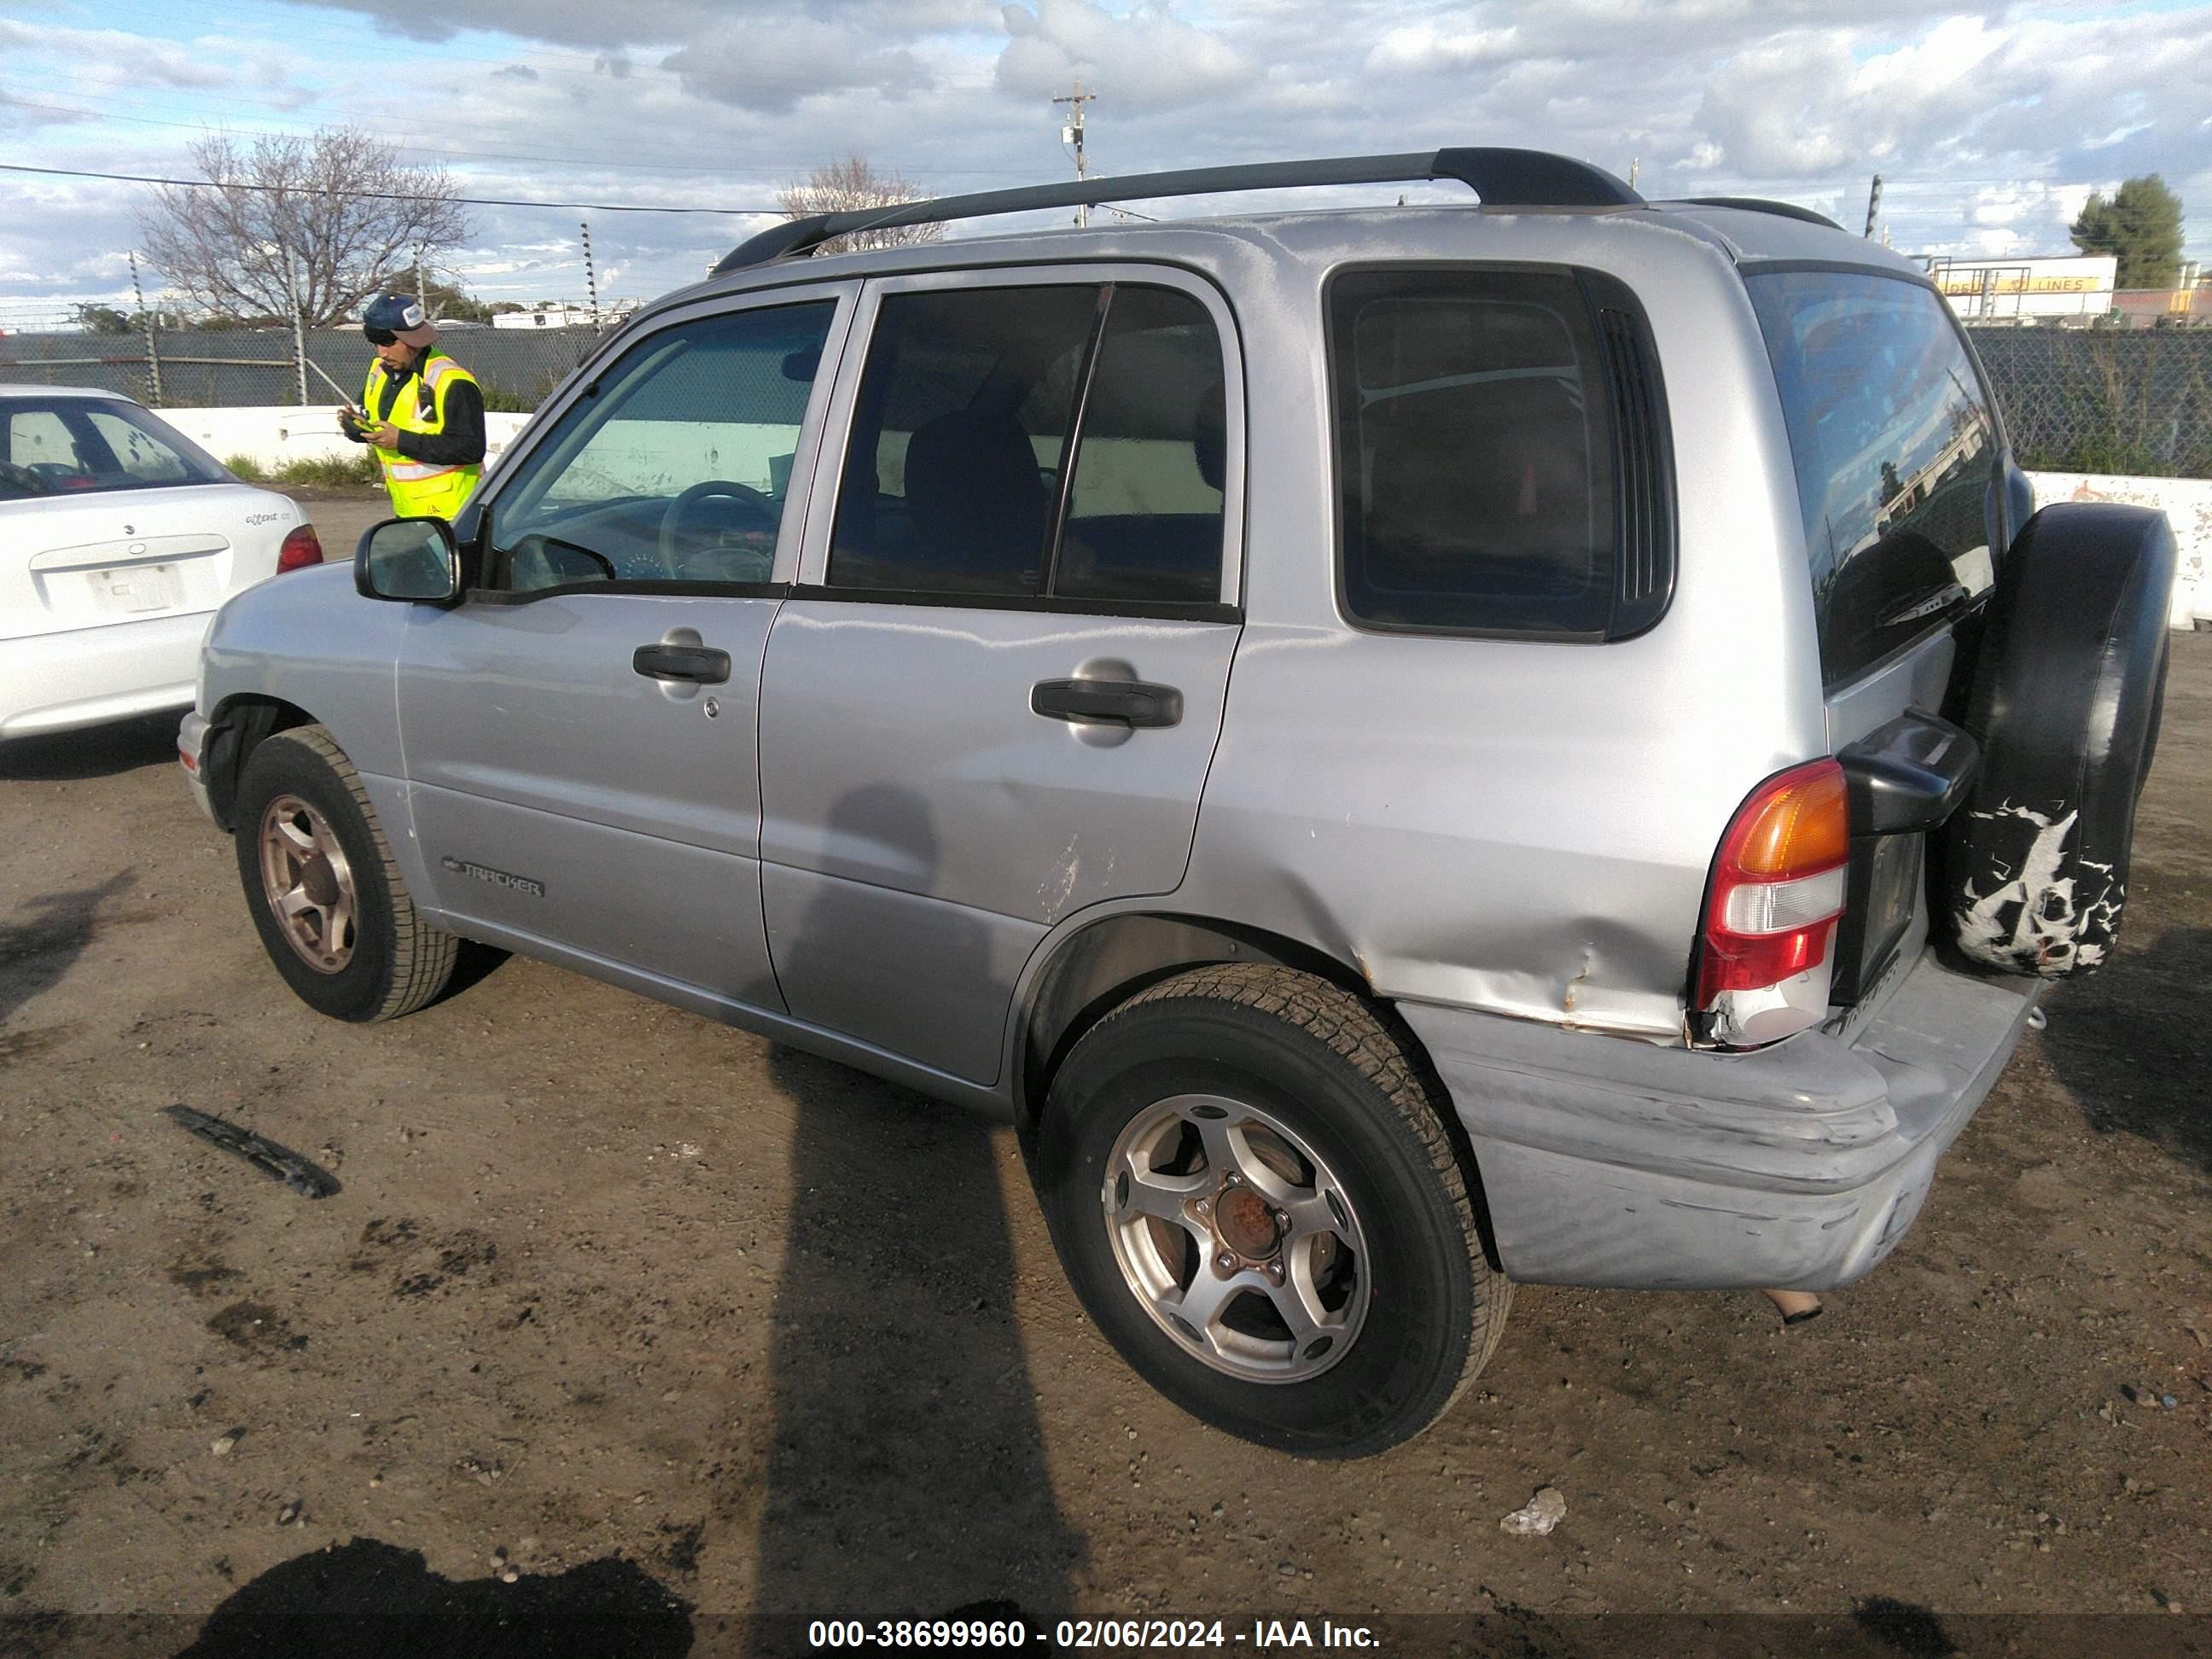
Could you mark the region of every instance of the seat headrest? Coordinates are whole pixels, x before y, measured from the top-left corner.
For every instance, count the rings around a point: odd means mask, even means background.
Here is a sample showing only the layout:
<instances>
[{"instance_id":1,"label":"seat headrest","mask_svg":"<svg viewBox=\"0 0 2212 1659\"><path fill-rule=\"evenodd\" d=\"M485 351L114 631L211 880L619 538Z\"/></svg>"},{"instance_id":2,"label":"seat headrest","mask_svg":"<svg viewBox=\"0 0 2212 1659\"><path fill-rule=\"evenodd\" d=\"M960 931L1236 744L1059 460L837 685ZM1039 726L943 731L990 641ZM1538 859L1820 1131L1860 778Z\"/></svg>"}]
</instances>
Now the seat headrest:
<instances>
[{"instance_id":1,"label":"seat headrest","mask_svg":"<svg viewBox=\"0 0 2212 1659\"><path fill-rule=\"evenodd\" d=\"M907 514L915 533L926 545L968 570L980 572L1030 568L1041 559L1045 497L1036 448L1013 415L967 410L943 415L917 428L909 441L905 464Z\"/></svg>"}]
</instances>

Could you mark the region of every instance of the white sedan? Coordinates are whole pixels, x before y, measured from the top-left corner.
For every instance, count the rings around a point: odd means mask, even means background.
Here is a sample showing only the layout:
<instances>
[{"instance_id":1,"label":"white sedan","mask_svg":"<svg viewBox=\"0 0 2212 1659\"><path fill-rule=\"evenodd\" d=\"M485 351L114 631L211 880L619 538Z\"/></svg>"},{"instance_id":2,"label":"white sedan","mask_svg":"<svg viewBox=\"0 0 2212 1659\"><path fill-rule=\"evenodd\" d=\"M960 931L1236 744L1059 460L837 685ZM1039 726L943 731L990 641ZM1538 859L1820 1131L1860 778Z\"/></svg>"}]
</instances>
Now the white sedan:
<instances>
[{"instance_id":1,"label":"white sedan","mask_svg":"<svg viewBox=\"0 0 2212 1659\"><path fill-rule=\"evenodd\" d=\"M210 616L231 594L279 572L322 562L322 547L298 506L283 495L242 483L190 441L128 398L94 390L0 384L0 739L87 726L192 703L201 641Z\"/></svg>"}]
</instances>

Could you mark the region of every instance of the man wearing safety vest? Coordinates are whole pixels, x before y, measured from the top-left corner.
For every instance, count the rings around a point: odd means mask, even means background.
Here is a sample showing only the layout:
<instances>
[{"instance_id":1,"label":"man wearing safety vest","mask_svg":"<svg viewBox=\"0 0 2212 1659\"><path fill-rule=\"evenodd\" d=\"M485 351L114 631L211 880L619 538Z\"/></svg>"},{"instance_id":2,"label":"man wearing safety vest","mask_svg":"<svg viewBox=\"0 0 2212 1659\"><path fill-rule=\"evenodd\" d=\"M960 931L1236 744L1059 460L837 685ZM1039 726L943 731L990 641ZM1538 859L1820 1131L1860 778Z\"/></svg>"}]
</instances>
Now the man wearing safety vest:
<instances>
[{"instance_id":1,"label":"man wearing safety vest","mask_svg":"<svg viewBox=\"0 0 2212 1659\"><path fill-rule=\"evenodd\" d=\"M486 448L484 408L481 388L471 374L435 346L440 335L416 300L388 294L372 300L362 313L363 333L377 351L368 372L362 408L337 412L343 434L374 449L397 515L453 519L480 477Z\"/></svg>"}]
</instances>

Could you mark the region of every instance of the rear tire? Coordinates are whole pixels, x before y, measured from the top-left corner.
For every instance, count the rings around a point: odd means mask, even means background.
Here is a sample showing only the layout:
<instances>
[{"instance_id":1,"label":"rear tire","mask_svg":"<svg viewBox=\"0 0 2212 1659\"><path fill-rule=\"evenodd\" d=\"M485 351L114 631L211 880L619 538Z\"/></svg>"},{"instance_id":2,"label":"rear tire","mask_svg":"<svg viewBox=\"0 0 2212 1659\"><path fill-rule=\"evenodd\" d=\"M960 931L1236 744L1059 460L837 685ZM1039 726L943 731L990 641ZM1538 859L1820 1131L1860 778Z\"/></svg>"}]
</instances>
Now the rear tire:
<instances>
[{"instance_id":1,"label":"rear tire","mask_svg":"<svg viewBox=\"0 0 2212 1659\"><path fill-rule=\"evenodd\" d=\"M1429 1088L1374 1011L1347 991L1304 975L1261 964L1224 964L1188 971L1132 998L1082 1037L1054 1079L1036 1142L1039 1193L1064 1266L1092 1319L1135 1370L1176 1404L1219 1429L1263 1445L1325 1459L1370 1455L1418 1435L1447 1409L1486 1364L1502 1335L1512 1286L1487 1263L1460 1164Z\"/></svg>"},{"instance_id":2,"label":"rear tire","mask_svg":"<svg viewBox=\"0 0 2212 1659\"><path fill-rule=\"evenodd\" d=\"M320 1014L355 1023L377 1023L411 1012L436 998L452 977L460 941L420 920L354 768L324 726L312 726L278 732L257 746L247 759L237 791L234 837L240 878L257 929L276 969L298 996Z\"/></svg>"}]
</instances>

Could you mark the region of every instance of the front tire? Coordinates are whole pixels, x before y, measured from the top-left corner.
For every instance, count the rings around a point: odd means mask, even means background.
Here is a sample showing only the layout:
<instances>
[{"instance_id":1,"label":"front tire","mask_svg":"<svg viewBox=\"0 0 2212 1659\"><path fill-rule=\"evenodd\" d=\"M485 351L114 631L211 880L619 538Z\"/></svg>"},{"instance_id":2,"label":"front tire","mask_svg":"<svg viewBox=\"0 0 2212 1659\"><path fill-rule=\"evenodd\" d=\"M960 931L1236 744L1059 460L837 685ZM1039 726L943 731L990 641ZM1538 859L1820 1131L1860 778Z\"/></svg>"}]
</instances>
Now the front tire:
<instances>
[{"instance_id":1,"label":"front tire","mask_svg":"<svg viewBox=\"0 0 2212 1659\"><path fill-rule=\"evenodd\" d=\"M411 1012L437 997L453 975L459 940L420 920L355 769L324 726L310 726L276 733L255 748L244 768L236 798L234 837L241 883L263 944L276 969L300 998L321 1014L355 1023L377 1023Z\"/></svg>"},{"instance_id":2,"label":"front tire","mask_svg":"<svg viewBox=\"0 0 2212 1659\"><path fill-rule=\"evenodd\" d=\"M1222 964L1186 972L1131 999L1082 1037L1055 1078L1037 1137L1038 1186L1066 1273L1091 1316L1129 1364L1170 1400L1216 1427L1263 1445L1316 1457L1357 1457L1385 1450L1427 1428L1476 1376L1501 1338L1512 1287L1487 1264L1460 1164L1429 1089L1373 1010L1347 991L1306 975L1261 964Z\"/></svg>"}]
</instances>

